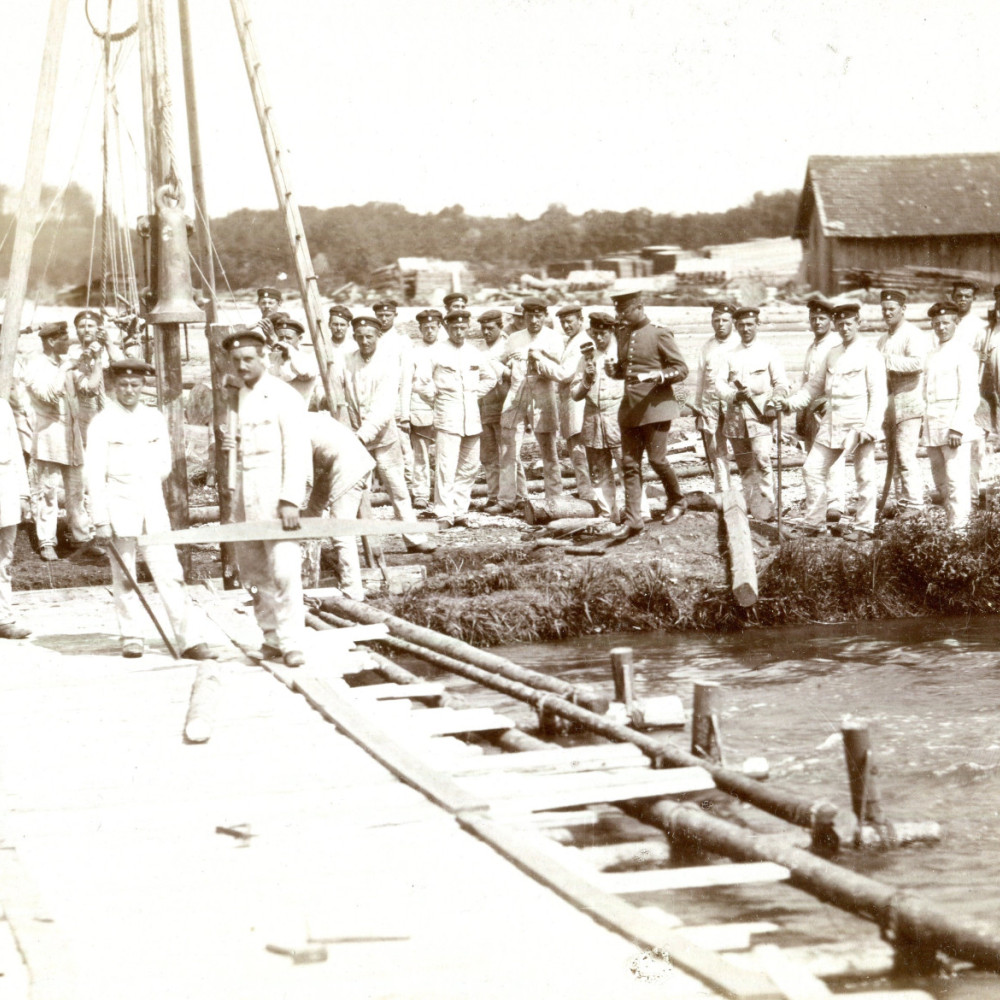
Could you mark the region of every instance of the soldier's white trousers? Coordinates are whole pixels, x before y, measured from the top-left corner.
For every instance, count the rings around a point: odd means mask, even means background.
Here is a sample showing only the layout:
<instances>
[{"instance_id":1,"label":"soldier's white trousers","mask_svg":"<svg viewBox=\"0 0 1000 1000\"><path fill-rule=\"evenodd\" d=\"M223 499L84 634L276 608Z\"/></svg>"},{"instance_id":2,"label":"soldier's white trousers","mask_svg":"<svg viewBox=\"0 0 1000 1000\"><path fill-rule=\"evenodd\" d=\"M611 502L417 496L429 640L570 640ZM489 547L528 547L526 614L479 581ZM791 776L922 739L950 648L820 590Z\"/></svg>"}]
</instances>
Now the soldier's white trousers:
<instances>
[{"instance_id":1,"label":"soldier's white trousers","mask_svg":"<svg viewBox=\"0 0 1000 1000\"><path fill-rule=\"evenodd\" d=\"M284 541L251 541L236 543L235 547L241 582L246 588L253 587L254 607L257 624L264 633L265 642L279 647L283 653L292 650L301 651L303 646L305 608L303 604L301 573L301 550L298 540Z\"/></svg>"},{"instance_id":2,"label":"soldier's white trousers","mask_svg":"<svg viewBox=\"0 0 1000 1000\"><path fill-rule=\"evenodd\" d=\"M11 567L17 531L17 525L0 526L0 625L9 625L14 623L15 619L12 602Z\"/></svg>"},{"instance_id":3,"label":"soldier's white trousers","mask_svg":"<svg viewBox=\"0 0 1000 1000\"><path fill-rule=\"evenodd\" d=\"M467 513L470 507L471 491L479 468L480 436L453 434L438 430L436 436L435 504L435 512L439 517L452 518Z\"/></svg>"},{"instance_id":4,"label":"soldier's white trousers","mask_svg":"<svg viewBox=\"0 0 1000 1000\"><path fill-rule=\"evenodd\" d=\"M178 652L207 639L207 622L191 601L184 587L183 573L173 544L143 546L141 551L163 605L176 640ZM141 606L138 596L131 588L117 562L112 557L110 561L113 589L113 600L122 639L139 639L155 627ZM114 542L124 562L135 579L137 544L136 538L119 538Z\"/></svg>"},{"instance_id":5,"label":"soldier's white trousers","mask_svg":"<svg viewBox=\"0 0 1000 1000\"><path fill-rule=\"evenodd\" d=\"M357 536L332 536L331 547L334 553L340 586L346 595L354 600L363 601L365 596L362 581ZM356 519L359 515L359 510L366 482L363 480L332 502L330 510L333 519Z\"/></svg>"},{"instance_id":6,"label":"soldier's white trousers","mask_svg":"<svg viewBox=\"0 0 1000 1000\"><path fill-rule=\"evenodd\" d=\"M93 538L93 527L90 517L85 508L82 467L34 459L34 491L31 499L39 546L55 546L57 537L58 509L58 489L61 484L64 488L67 517L74 543L83 544Z\"/></svg>"},{"instance_id":7,"label":"soldier's white trousers","mask_svg":"<svg viewBox=\"0 0 1000 1000\"><path fill-rule=\"evenodd\" d=\"M965 441L957 449L946 446L927 446L927 452L935 485L941 494L947 515L948 526L958 531L966 527L971 509L970 460L972 447L969 441Z\"/></svg>"},{"instance_id":8,"label":"soldier's white trousers","mask_svg":"<svg viewBox=\"0 0 1000 1000\"><path fill-rule=\"evenodd\" d=\"M828 495L830 470L843 454L843 449L836 449L814 442L803 466L803 476L806 492L805 523L821 528L825 523ZM857 444L853 454L854 466L859 498L854 521L856 527L869 533L873 532L876 507L876 488L875 445L873 441L865 444Z\"/></svg>"}]
</instances>

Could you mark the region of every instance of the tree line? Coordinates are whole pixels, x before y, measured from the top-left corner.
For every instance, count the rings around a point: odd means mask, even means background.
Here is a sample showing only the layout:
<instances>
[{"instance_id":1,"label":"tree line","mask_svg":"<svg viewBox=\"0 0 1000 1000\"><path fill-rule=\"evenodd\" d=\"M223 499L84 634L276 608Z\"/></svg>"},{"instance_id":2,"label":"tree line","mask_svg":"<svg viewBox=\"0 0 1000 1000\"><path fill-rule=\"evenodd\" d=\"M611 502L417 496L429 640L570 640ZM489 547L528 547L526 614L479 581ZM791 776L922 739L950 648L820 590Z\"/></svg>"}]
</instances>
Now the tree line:
<instances>
[{"instance_id":1,"label":"tree line","mask_svg":"<svg viewBox=\"0 0 1000 1000\"><path fill-rule=\"evenodd\" d=\"M758 191L748 203L723 212L676 215L639 208L623 212L592 210L576 216L559 204L550 205L536 220L513 214L503 218L470 216L459 204L425 215L411 212L401 205L381 202L324 209L304 207L302 217L322 292L327 293L350 281L365 286L372 271L407 256L467 261L483 284L503 285L525 270L537 270L554 261L587 260L648 245L673 244L689 250L707 245L790 235L800 195L795 190L766 194ZM30 290L36 296L86 282L89 274L100 277L100 247L91 248L102 229L91 195L73 183L41 221L34 253ZM279 272L291 273L294 266L280 212L243 209L212 220L212 233L219 259L219 288L243 289L274 281ZM0 184L0 269L9 271L13 227L7 188ZM52 203L58 192L47 188L42 204Z\"/></svg>"}]
</instances>

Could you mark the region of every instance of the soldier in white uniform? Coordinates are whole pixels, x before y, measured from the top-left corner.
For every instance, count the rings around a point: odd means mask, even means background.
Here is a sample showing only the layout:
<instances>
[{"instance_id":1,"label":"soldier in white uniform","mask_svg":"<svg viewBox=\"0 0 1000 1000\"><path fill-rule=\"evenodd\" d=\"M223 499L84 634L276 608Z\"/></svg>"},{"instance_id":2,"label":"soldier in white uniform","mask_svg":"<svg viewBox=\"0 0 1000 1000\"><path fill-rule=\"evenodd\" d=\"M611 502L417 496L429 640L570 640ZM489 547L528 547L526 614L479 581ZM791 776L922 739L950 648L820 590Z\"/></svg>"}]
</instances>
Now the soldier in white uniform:
<instances>
[{"instance_id":1,"label":"soldier in white uniform","mask_svg":"<svg viewBox=\"0 0 1000 1000\"><path fill-rule=\"evenodd\" d=\"M161 484L171 471L170 439L166 421L158 410L140 404L145 377L154 373L153 367L140 360L122 359L111 362L109 370L113 393L91 424L84 471L99 539L118 535L117 548L134 579L139 535L171 530ZM208 659L213 655L205 640L208 624L195 607L185 589L183 575L173 544L143 545L140 549L162 601L183 658ZM143 656L143 612L138 598L115 559L111 563L114 603L120 630L122 655L129 658Z\"/></svg>"},{"instance_id":2,"label":"soldier in white uniform","mask_svg":"<svg viewBox=\"0 0 1000 1000\"><path fill-rule=\"evenodd\" d=\"M394 415L398 433L397 438L403 459L404 477L407 488L413 490L413 453L410 441L410 413L413 377L413 345L410 337L394 327L398 306L393 298L385 298L374 303L372 309L380 325L380 361L386 364L393 355L397 366L397 390Z\"/></svg>"},{"instance_id":3,"label":"soldier in white uniform","mask_svg":"<svg viewBox=\"0 0 1000 1000\"><path fill-rule=\"evenodd\" d=\"M712 473L714 490L721 493L730 486L728 445L724 430L723 408L717 393L715 383L726 356L742 343L734 330L733 322L734 306L723 301L712 306L711 321L713 336L705 341L699 353L696 378L697 386L693 409L696 416L695 426L702 434L708 463Z\"/></svg>"},{"instance_id":4,"label":"soldier in white uniform","mask_svg":"<svg viewBox=\"0 0 1000 1000\"><path fill-rule=\"evenodd\" d=\"M404 477L403 459L399 444L399 432L394 416L398 385L398 367L396 359L391 356L386 364L378 353L382 350L381 327L375 316L357 315L351 321L358 350L346 355L338 386L332 389L344 401L337 418L352 428L373 459L379 479L390 499L397 520L412 521L414 516ZM407 551L429 553L437 547L421 533L402 535Z\"/></svg>"},{"instance_id":5,"label":"soldier in white uniform","mask_svg":"<svg viewBox=\"0 0 1000 1000\"><path fill-rule=\"evenodd\" d=\"M517 490L517 466L527 422L531 422L542 460L546 500L562 494L561 468L557 452L559 360L563 351L562 337L544 326L547 304L539 298L526 298L522 304L525 328L509 334L500 359L511 382L501 414L501 446L499 494L497 504L486 509L487 514L502 514L514 512Z\"/></svg>"},{"instance_id":6,"label":"soldier in white uniform","mask_svg":"<svg viewBox=\"0 0 1000 1000\"><path fill-rule=\"evenodd\" d=\"M235 504L236 517L243 522L279 519L288 533L299 528L299 508L305 493L309 462L309 439L302 398L293 388L268 373L264 336L259 330L232 331L222 342L235 372L243 382L238 398L238 479ZM282 658L287 666L296 667L304 664L303 645L304 617L301 576L301 549L292 534L287 541L248 541L235 544L241 580L253 591L255 616L263 634L262 652L267 658Z\"/></svg>"},{"instance_id":7,"label":"soldier in white uniform","mask_svg":"<svg viewBox=\"0 0 1000 1000\"><path fill-rule=\"evenodd\" d=\"M30 630L17 623L12 603L11 569L18 525L25 517L28 505L29 487L26 467L20 439L12 409L6 400L0 399L0 639L21 639L30 635Z\"/></svg>"},{"instance_id":8,"label":"soldier in white uniform","mask_svg":"<svg viewBox=\"0 0 1000 1000\"><path fill-rule=\"evenodd\" d=\"M305 330L303 324L282 312L274 312L270 317L274 335L269 364L271 374L287 383L299 393L308 409L319 375L319 368L312 350L304 350L301 346L301 338Z\"/></svg>"},{"instance_id":9,"label":"soldier in white uniform","mask_svg":"<svg viewBox=\"0 0 1000 1000\"><path fill-rule=\"evenodd\" d=\"M341 374L344 356L357 350L356 344L350 334L353 314L347 306L336 303L330 306L328 314L328 324L331 340L328 362L328 380L332 392L336 395L336 386L341 380ZM327 404L327 409L334 415L343 404L343 400L336 399Z\"/></svg>"},{"instance_id":10,"label":"soldier in white uniform","mask_svg":"<svg viewBox=\"0 0 1000 1000\"><path fill-rule=\"evenodd\" d=\"M261 313L261 318L255 326L264 336L268 345L273 342L274 333L270 318L272 314L280 308L282 300L282 292L276 288L269 286L257 288L257 306Z\"/></svg>"},{"instance_id":11,"label":"soldier in white uniform","mask_svg":"<svg viewBox=\"0 0 1000 1000\"><path fill-rule=\"evenodd\" d=\"M561 307L556 313L567 339L559 364L559 405L560 431L565 442L574 471L577 493L581 499L592 500L596 497L590 476L586 450L582 438L584 402L573 398L571 387L581 362L581 346L586 342L592 343L584 325L582 306L572 304Z\"/></svg>"},{"instance_id":12,"label":"soldier in white uniform","mask_svg":"<svg viewBox=\"0 0 1000 1000\"><path fill-rule=\"evenodd\" d=\"M433 403L436 453L435 486L435 512L442 527L469 526L468 517L472 488L479 468L479 447L482 428L478 400L497 383L496 373L481 351L467 341L470 313L464 309L454 309L445 316L447 340L434 345L422 379L415 384L415 390L425 400Z\"/></svg>"},{"instance_id":13,"label":"soldier in white uniform","mask_svg":"<svg viewBox=\"0 0 1000 1000\"><path fill-rule=\"evenodd\" d=\"M780 398L787 393L788 387L783 362L776 348L759 340L757 336L760 310L755 307L741 307L735 311L734 318L740 338L740 345L721 358L715 391L727 405L724 424L724 432L730 443L740 474L748 511L759 512L759 516L772 517L775 499L771 464L772 440L771 425L758 419L749 405L751 398L762 413L768 398ZM737 382L745 387L739 390Z\"/></svg>"},{"instance_id":14,"label":"soldier in white uniform","mask_svg":"<svg viewBox=\"0 0 1000 1000\"><path fill-rule=\"evenodd\" d=\"M836 306L834 319L843 344L829 351L823 366L805 386L786 399L776 398L771 402L785 411L803 409L823 394L828 402L813 444L803 468L803 477L806 489L805 535L816 535L824 531L827 500L827 478L831 467L842 452L853 453L859 501L855 517L856 531L849 537L856 541L870 538L873 534L876 503L875 444L884 417L887 398L885 364L875 345L860 339L860 304L853 302Z\"/></svg>"},{"instance_id":15,"label":"soldier in white uniform","mask_svg":"<svg viewBox=\"0 0 1000 1000\"><path fill-rule=\"evenodd\" d=\"M901 291L886 288L881 294L882 312L887 329L879 338L878 347L884 358L887 372L888 401L884 426L887 449L893 449L895 489L901 516L921 510L924 502L924 490L917 455L924 410L923 374L926 358L933 346L933 337L905 319L906 294Z\"/></svg>"},{"instance_id":16,"label":"soldier in white uniform","mask_svg":"<svg viewBox=\"0 0 1000 1000\"><path fill-rule=\"evenodd\" d=\"M375 463L364 446L351 429L325 412L307 413L312 455L312 489L304 512L307 517L322 517L328 509L331 518L348 520L358 518L364 490ZM333 536L331 540L341 588L348 597L360 601L364 600L357 538L353 536Z\"/></svg>"},{"instance_id":17,"label":"soldier in white uniform","mask_svg":"<svg viewBox=\"0 0 1000 1000\"><path fill-rule=\"evenodd\" d=\"M501 421L503 406L509 387L509 373L499 360L507 344L503 329L503 314L498 310L494 309L481 313L478 319L483 337L482 350L498 379L496 385L479 400L480 413L483 430L480 440L480 459L486 480L487 498L485 507L489 508L497 503L500 480ZM518 457L516 464L516 502L523 502L527 497L526 479L522 463Z\"/></svg>"},{"instance_id":18,"label":"soldier in white uniform","mask_svg":"<svg viewBox=\"0 0 1000 1000\"><path fill-rule=\"evenodd\" d=\"M573 396L584 402L582 434L592 478L597 490L595 498L600 514L617 522L620 518L614 470L615 462L623 476L621 438L618 414L625 388L624 380L612 378L607 371L608 364L617 362L617 346L614 339L617 321L610 313L589 313L589 337L593 348L582 353L578 371L571 388Z\"/></svg>"},{"instance_id":19,"label":"soldier in white uniform","mask_svg":"<svg viewBox=\"0 0 1000 1000\"><path fill-rule=\"evenodd\" d=\"M88 544L94 535L91 520L85 508L82 469L84 458L84 444L79 409L80 396L96 396L102 375L100 370L83 372L66 361L69 344L68 325L64 322L45 324L40 331L44 352L33 357L25 366L24 381L34 412L32 452L35 484L33 511L41 557L49 562L58 558L55 551L58 513L58 486L63 484L67 515L74 543L79 547Z\"/></svg>"},{"instance_id":20,"label":"soldier in white uniform","mask_svg":"<svg viewBox=\"0 0 1000 1000\"><path fill-rule=\"evenodd\" d=\"M843 343L833 324L833 314L834 304L821 295L813 295L808 301L810 329L814 339L807 349L804 360L801 386L808 384L809 380L821 369L830 350ZM827 521L838 523L846 509L845 490L845 474L846 460L843 454L832 465L827 477ZM805 409L796 414L796 432L810 451L828 402L822 395Z\"/></svg>"},{"instance_id":21,"label":"soldier in white uniform","mask_svg":"<svg viewBox=\"0 0 1000 1000\"><path fill-rule=\"evenodd\" d=\"M416 317L422 339L412 347L413 369L413 388L410 401L410 442L413 455L412 494L414 508L421 511L429 507L431 496L431 449L434 439L434 412L433 401L429 402L418 394L416 385L427 383L430 379L430 361L434 345L439 343L442 315L436 308L420 311Z\"/></svg>"},{"instance_id":22,"label":"soldier in white uniform","mask_svg":"<svg viewBox=\"0 0 1000 1000\"><path fill-rule=\"evenodd\" d=\"M965 529L968 521L971 505L969 462L971 436L976 432L975 415L979 400L976 357L956 335L957 306L950 302L937 302L927 311L938 343L926 357L923 389L925 404L924 427L925 442L935 484L942 495L949 527L955 530Z\"/></svg>"},{"instance_id":23,"label":"soldier in white uniform","mask_svg":"<svg viewBox=\"0 0 1000 1000\"><path fill-rule=\"evenodd\" d=\"M955 304L958 309L955 336L958 342L971 349L975 349L986 322L973 312L973 305L980 286L974 281L963 279L953 283L950 301Z\"/></svg>"}]
</instances>

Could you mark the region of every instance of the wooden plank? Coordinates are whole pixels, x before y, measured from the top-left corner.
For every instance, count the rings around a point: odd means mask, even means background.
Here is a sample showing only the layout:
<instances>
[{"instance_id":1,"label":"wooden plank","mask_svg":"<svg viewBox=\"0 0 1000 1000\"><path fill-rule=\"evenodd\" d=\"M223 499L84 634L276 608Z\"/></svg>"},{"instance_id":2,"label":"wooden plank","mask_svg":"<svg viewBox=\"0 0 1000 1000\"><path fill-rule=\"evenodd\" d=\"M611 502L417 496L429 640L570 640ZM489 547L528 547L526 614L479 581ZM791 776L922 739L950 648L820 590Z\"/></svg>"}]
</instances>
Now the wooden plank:
<instances>
[{"instance_id":1,"label":"wooden plank","mask_svg":"<svg viewBox=\"0 0 1000 1000\"><path fill-rule=\"evenodd\" d=\"M265 662L264 666L294 690L300 692L322 715L402 781L421 792L432 801L452 813L486 811L487 803L461 787L448 776L430 767L412 752L393 740L386 730L346 696L337 691L323 679L301 670L289 670L278 664Z\"/></svg>"},{"instance_id":2,"label":"wooden plank","mask_svg":"<svg viewBox=\"0 0 1000 1000\"><path fill-rule=\"evenodd\" d=\"M639 748L632 744L624 743L508 753L490 755L477 762L458 765L452 774L483 774L499 772L514 773L569 773L573 771L587 771L626 766L635 766L649 760Z\"/></svg>"},{"instance_id":3,"label":"wooden plank","mask_svg":"<svg viewBox=\"0 0 1000 1000\"><path fill-rule=\"evenodd\" d=\"M696 866L621 873L595 873L596 884L606 891L624 895L667 890L775 882L787 880L790 874L786 867L769 862L754 862Z\"/></svg>"},{"instance_id":4,"label":"wooden plank","mask_svg":"<svg viewBox=\"0 0 1000 1000\"><path fill-rule=\"evenodd\" d=\"M493 775L486 777L462 779L462 784L480 796L492 802L495 808L512 808L518 811L538 811L579 805L675 795L715 788L710 776L701 766L661 770L625 768L613 771L547 775Z\"/></svg>"},{"instance_id":5,"label":"wooden plank","mask_svg":"<svg viewBox=\"0 0 1000 1000\"><path fill-rule=\"evenodd\" d=\"M752 936L758 934L773 933L780 930L779 925L765 921L705 925L691 925L678 928L678 932L699 946L715 951L723 951L744 950L750 948Z\"/></svg>"},{"instance_id":6,"label":"wooden plank","mask_svg":"<svg viewBox=\"0 0 1000 1000\"><path fill-rule=\"evenodd\" d=\"M643 949L652 949L663 955L674 965L735 1000L783 1000L782 995L762 973L735 967L722 956L699 947L675 932L652 920L616 896L603 892L581 876L564 868L537 846L536 837L500 824L483 815L460 813L456 819L463 827L478 836L522 870L528 873L597 921Z\"/></svg>"},{"instance_id":7,"label":"wooden plank","mask_svg":"<svg viewBox=\"0 0 1000 1000\"><path fill-rule=\"evenodd\" d=\"M515 728L515 723L507 717L496 713L491 709L467 709L433 708L420 711L410 711L400 718L400 724L408 729L427 735L441 735L471 732L488 732ZM398 705L406 708L405 704L385 701L376 703L380 710Z\"/></svg>"},{"instance_id":8,"label":"wooden plank","mask_svg":"<svg viewBox=\"0 0 1000 1000\"><path fill-rule=\"evenodd\" d=\"M758 585L753 548L747 515L746 503L741 490L736 487L724 493L722 499L723 517L726 528L732 579L732 591L737 603L744 607L752 606L757 601Z\"/></svg>"},{"instance_id":9,"label":"wooden plank","mask_svg":"<svg viewBox=\"0 0 1000 1000\"><path fill-rule=\"evenodd\" d=\"M812 975L804 966L798 965L783 954L780 948L772 944L756 945L752 950L753 957L759 962L762 969L789 1000L826 1000L833 995L826 985L820 980Z\"/></svg>"},{"instance_id":10,"label":"wooden plank","mask_svg":"<svg viewBox=\"0 0 1000 1000\"><path fill-rule=\"evenodd\" d=\"M444 685L439 682L421 682L412 684L387 683L364 685L359 685L349 688L349 693L358 697L361 701L368 700L379 701L383 700L436 698L445 695L447 691Z\"/></svg>"},{"instance_id":11,"label":"wooden plank","mask_svg":"<svg viewBox=\"0 0 1000 1000\"><path fill-rule=\"evenodd\" d=\"M138 540L139 545L162 544L213 544L256 540L275 541L297 541L309 539L346 536L403 534L401 533L424 534L439 530L434 521L409 522L400 520L300 518L300 528L294 531L286 531L279 519L227 524L212 524L166 532L158 532L140 536Z\"/></svg>"}]
</instances>

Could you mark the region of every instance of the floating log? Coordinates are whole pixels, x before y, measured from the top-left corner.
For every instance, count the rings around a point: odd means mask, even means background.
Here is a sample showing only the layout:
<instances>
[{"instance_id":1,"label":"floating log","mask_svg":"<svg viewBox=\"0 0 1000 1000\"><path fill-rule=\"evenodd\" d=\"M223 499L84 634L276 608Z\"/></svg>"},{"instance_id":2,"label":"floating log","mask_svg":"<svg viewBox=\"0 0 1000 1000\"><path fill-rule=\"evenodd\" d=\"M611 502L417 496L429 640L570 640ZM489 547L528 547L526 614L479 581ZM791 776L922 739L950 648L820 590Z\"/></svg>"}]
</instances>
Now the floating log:
<instances>
[{"instance_id":1,"label":"floating log","mask_svg":"<svg viewBox=\"0 0 1000 1000\"><path fill-rule=\"evenodd\" d=\"M758 584L752 543L745 500L740 489L730 489L723 494L722 503L722 517L726 531L732 580L732 591L734 598L741 607L749 607L756 603L758 592Z\"/></svg>"},{"instance_id":2,"label":"floating log","mask_svg":"<svg viewBox=\"0 0 1000 1000\"><path fill-rule=\"evenodd\" d=\"M940 841L942 834L941 825L934 821L905 821L896 823L886 822L878 826L866 825L859 826L854 835L854 845L863 848L881 848L886 849L900 847L918 843L934 843Z\"/></svg>"},{"instance_id":3,"label":"floating log","mask_svg":"<svg viewBox=\"0 0 1000 1000\"><path fill-rule=\"evenodd\" d=\"M876 922L893 944L901 958L927 960L940 952L990 971L1000 972L1000 930L983 922L937 912L929 903L913 893L882 884L865 876L842 868L801 849L784 845L713 816L690 804L663 800L653 804L634 803L626 805L627 812L673 836L696 840L705 850L742 862L769 861L788 868L790 884L811 893L817 899Z\"/></svg>"},{"instance_id":4,"label":"floating log","mask_svg":"<svg viewBox=\"0 0 1000 1000\"><path fill-rule=\"evenodd\" d=\"M414 646L410 651L425 658L420 650L443 654L454 662L444 668L451 669L455 661L478 667L484 672L501 676L528 686L534 691L539 689L558 694L577 704L603 714L608 706L607 698L593 694L546 674L524 668L503 657L480 650L462 641L438 633L348 598L328 598L320 603L322 608L368 624L381 623L387 625L393 636Z\"/></svg>"}]
</instances>

